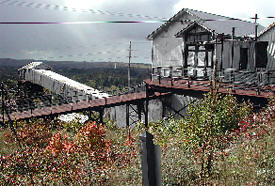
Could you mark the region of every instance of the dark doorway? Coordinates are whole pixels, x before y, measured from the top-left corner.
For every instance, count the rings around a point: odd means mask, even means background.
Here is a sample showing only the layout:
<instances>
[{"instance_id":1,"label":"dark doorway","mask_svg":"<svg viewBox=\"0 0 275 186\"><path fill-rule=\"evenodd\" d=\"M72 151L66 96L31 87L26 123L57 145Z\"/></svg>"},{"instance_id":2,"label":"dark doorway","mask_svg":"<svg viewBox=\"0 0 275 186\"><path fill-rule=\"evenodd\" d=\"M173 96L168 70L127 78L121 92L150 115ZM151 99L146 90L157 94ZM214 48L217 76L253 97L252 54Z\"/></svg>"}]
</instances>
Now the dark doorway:
<instances>
[{"instance_id":1,"label":"dark doorway","mask_svg":"<svg viewBox=\"0 0 275 186\"><path fill-rule=\"evenodd\" d=\"M257 42L255 44L256 60L256 68L266 68L267 62L267 50L268 42L262 41Z\"/></svg>"},{"instance_id":2,"label":"dark doorway","mask_svg":"<svg viewBox=\"0 0 275 186\"><path fill-rule=\"evenodd\" d=\"M248 48L240 48L240 59L239 66L239 70L243 70L247 69L248 59Z\"/></svg>"}]
</instances>

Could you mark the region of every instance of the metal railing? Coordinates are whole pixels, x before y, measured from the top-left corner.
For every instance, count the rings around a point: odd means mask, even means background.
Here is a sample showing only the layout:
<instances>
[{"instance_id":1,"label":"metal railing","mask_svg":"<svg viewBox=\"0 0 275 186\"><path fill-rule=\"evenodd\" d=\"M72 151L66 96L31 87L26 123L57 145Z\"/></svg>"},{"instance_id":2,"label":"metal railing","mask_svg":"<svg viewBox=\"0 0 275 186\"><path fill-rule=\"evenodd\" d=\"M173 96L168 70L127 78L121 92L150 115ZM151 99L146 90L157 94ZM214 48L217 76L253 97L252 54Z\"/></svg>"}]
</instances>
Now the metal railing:
<instances>
[{"instance_id":1,"label":"metal railing","mask_svg":"<svg viewBox=\"0 0 275 186\"><path fill-rule=\"evenodd\" d=\"M226 87L226 83L231 86L240 88L244 89L251 88L264 89L264 87L275 86L275 70L266 70L262 69L258 71L242 71L231 68L228 68L221 71L218 71L216 75L218 81L221 81ZM151 77L153 81L158 81L161 85L161 80L169 80L173 85L173 81L180 80L193 80L208 81L213 79L213 69L207 68L195 68L191 69L185 68L178 66L173 67L161 67L153 68Z\"/></svg>"},{"instance_id":2,"label":"metal railing","mask_svg":"<svg viewBox=\"0 0 275 186\"><path fill-rule=\"evenodd\" d=\"M66 104L74 103L82 101L89 101L95 99L99 99L89 94L76 94L73 96L64 96L68 94L56 94L45 92L35 92L31 91L23 90L18 87L11 89L6 89L4 83L1 84L0 94L1 102L0 107L0 111L3 116L11 114L15 112L20 112L29 111L32 113L33 110L47 107L51 107ZM119 96L127 94L141 92L145 91L145 83L141 83L130 88L131 89L125 88L118 89L115 91L99 91L105 93L110 95L109 97Z\"/></svg>"}]
</instances>

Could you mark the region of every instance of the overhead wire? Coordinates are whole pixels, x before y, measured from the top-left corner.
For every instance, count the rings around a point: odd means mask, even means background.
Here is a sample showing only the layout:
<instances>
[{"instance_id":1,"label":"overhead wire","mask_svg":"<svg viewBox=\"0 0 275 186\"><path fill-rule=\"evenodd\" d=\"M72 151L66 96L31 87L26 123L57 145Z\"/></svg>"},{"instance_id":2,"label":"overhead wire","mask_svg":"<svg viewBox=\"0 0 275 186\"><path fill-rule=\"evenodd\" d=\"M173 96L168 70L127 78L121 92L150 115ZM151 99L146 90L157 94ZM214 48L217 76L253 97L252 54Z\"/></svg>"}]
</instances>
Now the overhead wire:
<instances>
[{"instance_id":1,"label":"overhead wire","mask_svg":"<svg viewBox=\"0 0 275 186\"><path fill-rule=\"evenodd\" d=\"M131 24L148 23L163 23L167 21L161 21L155 20L157 21L148 20L150 21L143 20L141 21L61 21L63 22L59 21L1 21L0 24L11 25L76 25L95 24Z\"/></svg>"},{"instance_id":2,"label":"overhead wire","mask_svg":"<svg viewBox=\"0 0 275 186\"><path fill-rule=\"evenodd\" d=\"M134 18L132 17L139 18L155 20L166 20L166 18L161 17L153 16L138 14L129 13L119 12L115 12L103 10L93 9L77 9L77 8L60 5L54 4L50 4L34 2L28 2L13 0L2 0L1 2L0 0L0 5L2 5L13 6L18 7L37 8L49 10L67 11L83 13L87 13L103 15L116 16L123 17L127 17Z\"/></svg>"},{"instance_id":3,"label":"overhead wire","mask_svg":"<svg viewBox=\"0 0 275 186\"><path fill-rule=\"evenodd\" d=\"M141 23L150 24L165 23L169 21L165 20L129 20L131 21L125 20L108 20L106 21L1 21L0 24L3 25L78 25L97 24L139 24ZM213 21L226 21L230 20L237 21L242 21L239 19L234 19L228 18L230 19L201 19L199 20L208 22ZM192 20L180 20L182 21L177 21L180 22L189 22ZM257 24L259 23L255 23L253 24ZM275 17L271 17L274 18L275 20Z\"/></svg>"},{"instance_id":4,"label":"overhead wire","mask_svg":"<svg viewBox=\"0 0 275 186\"><path fill-rule=\"evenodd\" d=\"M0 5L4 5L17 7L21 7L41 9L49 10L68 11L82 13L88 13L100 15L115 16L133 18L140 18L145 19L147 20L139 21L136 20L132 21L90 21L68 22L5 22L7 23L2 22L2 24L89 24L110 23L163 23L169 21L169 19L168 18L153 16L138 14L119 12L114 12L106 10L90 9L77 9L77 8L60 5L47 3L33 2L29 2L14 0L1 0ZM226 18L218 19L202 19L200 20L207 21L216 21L241 20L241 19L225 17ZM275 16L268 16L264 17L259 17L256 19L274 19L275 17ZM255 19L254 17L250 17L248 19Z\"/></svg>"}]
</instances>

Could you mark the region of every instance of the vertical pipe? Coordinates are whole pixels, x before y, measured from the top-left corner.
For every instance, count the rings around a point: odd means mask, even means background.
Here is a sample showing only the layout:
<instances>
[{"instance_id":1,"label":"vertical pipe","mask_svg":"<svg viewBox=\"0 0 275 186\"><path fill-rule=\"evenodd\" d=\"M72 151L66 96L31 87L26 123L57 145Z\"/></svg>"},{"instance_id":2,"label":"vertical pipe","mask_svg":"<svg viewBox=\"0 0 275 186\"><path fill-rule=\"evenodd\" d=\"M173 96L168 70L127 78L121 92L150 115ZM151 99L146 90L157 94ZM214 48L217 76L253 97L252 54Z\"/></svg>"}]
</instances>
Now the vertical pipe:
<instances>
[{"instance_id":1,"label":"vertical pipe","mask_svg":"<svg viewBox=\"0 0 275 186\"><path fill-rule=\"evenodd\" d=\"M257 41L258 37L257 39L258 35L257 37L258 28L257 21L258 17L256 13L255 15L255 19L254 17L255 21L254 20L255 25L255 41ZM257 73L256 64L256 52L257 54L256 48L256 44L255 42L254 49L254 64L255 70Z\"/></svg>"},{"instance_id":2,"label":"vertical pipe","mask_svg":"<svg viewBox=\"0 0 275 186\"><path fill-rule=\"evenodd\" d=\"M212 90L213 92L216 91L217 79L216 80L217 70L217 61L218 63L217 55L218 41L218 37L216 37L216 41L215 44L216 50L215 48L216 52L215 50L216 55L215 53L216 56L214 62L213 72L212 87L213 85Z\"/></svg>"},{"instance_id":3,"label":"vertical pipe","mask_svg":"<svg viewBox=\"0 0 275 186\"><path fill-rule=\"evenodd\" d=\"M184 66L185 58L184 60L185 56L184 58L185 54L184 56L185 50L185 42L183 38L182 37L183 41L183 45L181 46L182 60L181 72L181 76L184 77Z\"/></svg>"},{"instance_id":4,"label":"vertical pipe","mask_svg":"<svg viewBox=\"0 0 275 186\"><path fill-rule=\"evenodd\" d=\"M169 74L171 82L171 86L173 86L173 67L171 65L169 68L170 71Z\"/></svg>"},{"instance_id":5,"label":"vertical pipe","mask_svg":"<svg viewBox=\"0 0 275 186\"><path fill-rule=\"evenodd\" d=\"M223 57L224 43L224 32L221 37L222 37L221 40L221 53L220 66L220 72L224 71L223 70Z\"/></svg>"},{"instance_id":6,"label":"vertical pipe","mask_svg":"<svg viewBox=\"0 0 275 186\"><path fill-rule=\"evenodd\" d=\"M142 117L141 119L142 106L143 106L139 101L137 106L138 112L138 120L141 121Z\"/></svg>"},{"instance_id":7,"label":"vertical pipe","mask_svg":"<svg viewBox=\"0 0 275 186\"><path fill-rule=\"evenodd\" d=\"M234 46L235 32L235 27L232 27L232 41L231 56L232 57L231 64L231 68L230 66L231 70L231 81L233 82L234 81L233 76L233 71L234 57Z\"/></svg>"},{"instance_id":8,"label":"vertical pipe","mask_svg":"<svg viewBox=\"0 0 275 186\"><path fill-rule=\"evenodd\" d=\"M184 59L183 64L183 77L187 77L188 75L188 63L187 65L188 57L188 48L187 41L187 37L185 34L184 39L184 57L183 61Z\"/></svg>"},{"instance_id":9,"label":"vertical pipe","mask_svg":"<svg viewBox=\"0 0 275 186\"><path fill-rule=\"evenodd\" d=\"M129 56L128 69L128 91L130 88L130 70L131 56L131 42L130 40L129 47Z\"/></svg>"},{"instance_id":10,"label":"vertical pipe","mask_svg":"<svg viewBox=\"0 0 275 186\"><path fill-rule=\"evenodd\" d=\"M129 114L129 104L126 104L126 126L128 129L130 125L129 120L130 115Z\"/></svg>"},{"instance_id":11,"label":"vertical pipe","mask_svg":"<svg viewBox=\"0 0 275 186\"><path fill-rule=\"evenodd\" d=\"M216 57L215 51L216 53L216 48L215 50L216 45L215 45L212 50L211 63L211 70L213 70L214 64L214 54ZM216 36L215 34L215 30L212 31L212 37L214 41Z\"/></svg>"},{"instance_id":12,"label":"vertical pipe","mask_svg":"<svg viewBox=\"0 0 275 186\"><path fill-rule=\"evenodd\" d=\"M204 78L205 80L207 76L207 72L208 60L208 52L209 51L205 50L205 54L204 65L204 75L203 73Z\"/></svg>"},{"instance_id":13,"label":"vertical pipe","mask_svg":"<svg viewBox=\"0 0 275 186\"><path fill-rule=\"evenodd\" d=\"M146 94L145 109L145 126L147 129L149 121L148 120L148 113L149 99L149 87L147 83L146 84L145 86L146 90Z\"/></svg>"},{"instance_id":14,"label":"vertical pipe","mask_svg":"<svg viewBox=\"0 0 275 186\"><path fill-rule=\"evenodd\" d=\"M161 83L161 67L157 67L158 75L158 81L160 85Z\"/></svg>"},{"instance_id":15,"label":"vertical pipe","mask_svg":"<svg viewBox=\"0 0 275 186\"><path fill-rule=\"evenodd\" d=\"M232 59L231 64L231 68L233 68L234 52L234 46L235 32L235 27L232 27L232 49L231 53Z\"/></svg>"}]
</instances>

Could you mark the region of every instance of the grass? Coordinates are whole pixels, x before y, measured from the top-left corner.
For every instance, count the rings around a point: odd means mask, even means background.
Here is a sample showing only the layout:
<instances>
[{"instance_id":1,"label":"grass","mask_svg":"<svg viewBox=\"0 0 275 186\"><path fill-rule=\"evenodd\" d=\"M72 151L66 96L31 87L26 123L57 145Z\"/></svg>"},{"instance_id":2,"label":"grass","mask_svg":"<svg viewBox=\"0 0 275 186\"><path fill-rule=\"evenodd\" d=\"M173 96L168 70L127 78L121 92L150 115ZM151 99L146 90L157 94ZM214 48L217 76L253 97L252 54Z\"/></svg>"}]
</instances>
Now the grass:
<instances>
[{"instance_id":1,"label":"grass","mask_svg":"<svg viewBox=\"0 0 275 186\"><path fill-rule=\"evenodd\" d=\"M244 185L248 184L253 185L275 185L275 164L274 166L275 158L275 143L274 145L275 137L275 129L273 123L270 133L266 135L261 139L257 140L254 139L249 141L243 140L239 141L238 143L224 159L219 159L217 162L217 183L221 182L222 184L227 185Z\"/></svg>"},{"instance_id":2,"label":"grass","mask_svg":"<svg viewBox=\"0 0 275 186\"><path fill-rule=\"evenodd\" d=\"M0 155L7 155L13 153L17 148L18 150L18 145L15 143L10 143L6 141L6 139L5 134L11 129L4 129L0 128Z\"/></svg>"}]
</instances>

